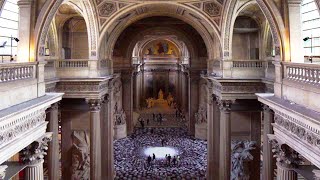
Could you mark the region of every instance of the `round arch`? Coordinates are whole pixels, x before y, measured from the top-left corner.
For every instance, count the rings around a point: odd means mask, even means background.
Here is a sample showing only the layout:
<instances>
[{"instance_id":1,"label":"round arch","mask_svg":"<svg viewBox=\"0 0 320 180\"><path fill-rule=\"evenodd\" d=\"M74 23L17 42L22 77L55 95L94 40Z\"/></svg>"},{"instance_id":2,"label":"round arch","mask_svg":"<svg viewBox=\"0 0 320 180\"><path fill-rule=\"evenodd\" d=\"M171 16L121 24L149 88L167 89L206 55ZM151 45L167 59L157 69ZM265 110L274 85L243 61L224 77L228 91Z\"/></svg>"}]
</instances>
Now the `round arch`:
<instances>
[{"instance_id":1,"label":"round arch","mask_svg":"<svg viewBox=\"0 0 320 180\"><path fill-rule=\"evenodd\" d=\"M153 27L155 28L150 28L143 31L134 37L130 43L128 47L129 47L126 54L126 58L130 58L132 54L134 48L137 42L142 39L145 35L149 35L152 32L159 31L163 32L167 32L173 34L177 36L177 41L181 41L185 43L190 54L190 57L196 57L196 53L194 47L193 47L191 42L186 36L186 35L181 32L176 30L176 29L165 27Z\"/></svg>"},{"instance_id":2,"label":"round arch","mask_svg":"<svg viewBox=\"0 0 320 180\"><path fill-rule=\"evenodd\" d=\"M61 4L65 3L79 10L79 7L73 4L71 0L66 1L62 0L58 0L54 1L46 1L44 5L39 14L39 18L37 20L35 28L35 50L34 55L39 61L44 55L42 49L44 48L45 42L46 37L48 33L50 24L53 20ZM88 34L89 50L89 59L97 59L98 24L97 19L95 16L95 8L93 8L92 1L80 0L81 4L83 7L82 13L81 13L86 22Z\"/></svg>"},{"instance_id":3,"label":"round arch","mask_svg":"<svg viewBox=\"0 0 320 180\"><path fill-rule=\"evenodd\" d=\"M121 12L116 15L103 27L99 41L99 48L103 42L105 37L108 37L106 48L108 52L106 53L108 59L112 59L112 51L117 40L121 33L129 26L135 22L142 19L155 16L166 16L182 20L192 26L202 37L204 41L207 48L208 58L213 60L215 56L220 55L219 53L214 54L214 39L218 40L220 45L220 37L217 29L214 24L205 17L189 7L183 5L179 5L175 3L167 2L149 2L145 4L139 4ZM126 17L124 21L122 17ZM136 12L142 12L139 14ZM131 15L134 14L134 17Z\"/></svg>"},{"instance_id":4,"label":"round arch","mask_svg":"<svg viewBox=\"0 0 320 180\"><path fill-rule=\"evenodd\" d=\"M273 38L276 51L276 56L279 56L282 61L287 60L290 56L288 44L288 39L287 35L281 16L278 11L274 3L269 1L261 0L254 1L250 1L240 7L244 9L250 5L256 3L264 15L270 26ZM242 12L237 10L237 0L229 0L226 4L226 8L227 10L224 15L225 23L223 24L222 31L223 40L222 44L223 48L223 59L231 59L230 48L232 43L232 39L233 23L237 16L237 12Z\"/></svg>"}]
</instances>

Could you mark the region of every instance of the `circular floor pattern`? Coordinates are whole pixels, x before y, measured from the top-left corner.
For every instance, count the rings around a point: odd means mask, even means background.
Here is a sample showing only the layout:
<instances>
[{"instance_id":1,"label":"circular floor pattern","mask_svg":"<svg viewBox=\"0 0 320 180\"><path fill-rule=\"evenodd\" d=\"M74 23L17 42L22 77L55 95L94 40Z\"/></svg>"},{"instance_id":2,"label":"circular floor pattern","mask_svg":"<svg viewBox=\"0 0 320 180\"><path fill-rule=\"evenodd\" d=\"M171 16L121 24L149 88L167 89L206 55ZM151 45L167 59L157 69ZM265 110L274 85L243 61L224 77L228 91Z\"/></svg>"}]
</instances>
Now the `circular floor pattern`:
<instances>
[{"instance_id":1,"label":"circular floor pattern","mask_svg":"<svg viewBox=\"0 0 320 180\"><path fill-rule=\"evenodd\" d=\"M206 156L207 158L207 145L206 141L195 139L187 134L187 131L181 128L148 128L144 129L137 129L135 133L126 138L115 141L114 146L116 178L114 178L123 180L127 179L138 180L150 179L154 180L175 179L191 179L200 180L205 179L205 175L207 163ZM180 162L175 165L167 163L165 159L160 157L170 154L173 158L173 153L180 157ZM147 165L147 156L151 153L155 153L156 156L156 160L152 162L150 166ZM162 148L162 140L167 141ZM145 153L149 148L149 152Z\"/></svg>"}]
</instances>

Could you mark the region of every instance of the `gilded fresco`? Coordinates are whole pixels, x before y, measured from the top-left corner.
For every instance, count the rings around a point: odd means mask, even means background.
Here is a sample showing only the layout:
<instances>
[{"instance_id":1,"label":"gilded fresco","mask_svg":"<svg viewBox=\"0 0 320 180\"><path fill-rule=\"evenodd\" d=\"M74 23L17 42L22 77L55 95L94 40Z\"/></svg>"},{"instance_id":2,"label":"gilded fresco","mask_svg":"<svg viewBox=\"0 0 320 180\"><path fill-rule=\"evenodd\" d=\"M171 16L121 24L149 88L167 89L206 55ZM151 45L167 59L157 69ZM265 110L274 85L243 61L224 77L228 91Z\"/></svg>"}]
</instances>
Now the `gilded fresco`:
<instances>
[{"instance_id":1,"label":"gilded fresco","mask_svg":"<svg viewBox=\"0 0 320 180\"><path fill-rule=\"evenodd\" d=\"M153 41L148 44L144 49L144 51L143 51L145 55L154 56L172 56L176 57L179 56L179 52L178 49L172 42L164 40L160 40L158 41Z\"/></svg>"}]
</instances>

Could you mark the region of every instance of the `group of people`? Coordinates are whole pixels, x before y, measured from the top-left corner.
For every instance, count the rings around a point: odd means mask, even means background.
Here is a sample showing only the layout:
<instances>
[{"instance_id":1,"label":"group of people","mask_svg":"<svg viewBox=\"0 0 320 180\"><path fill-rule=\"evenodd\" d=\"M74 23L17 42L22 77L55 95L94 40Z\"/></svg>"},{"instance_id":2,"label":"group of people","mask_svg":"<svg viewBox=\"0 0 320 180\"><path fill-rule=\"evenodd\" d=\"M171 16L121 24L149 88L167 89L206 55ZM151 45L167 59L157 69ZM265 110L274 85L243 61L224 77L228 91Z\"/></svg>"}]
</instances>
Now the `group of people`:
<instances>
[{"instance_id":1,"label":"group of people","mask_svg":"<svg viewBox=\"0 0 320 180\"><path fill-rule=\"evenodd\" d=\"M144 119L140 117L138 120L142 128L146 127L145 126L145 120ZM149 125L150 120L147 118L146 121L147 125Z\"/></svg>"},{"instance_id":2,"label":"group of people","mask_svg":"<svg viewBox=\"0 0 320 180\"><path fill-rule=\"evenodd\" d=\"M153 121L155 121L161 124L162 124L163 120L163 115L161 113L157 114L153 113Z\"/></svg>"},{"instance_id":3,"label":"group of people","mask_svg":"<svg viewBox=\"0 0 320 180\"><path fill-rule=\"evenodd\" d=\"M180 156L173 156L173 159L172 156L170 154L166 154L165 159L165 164L168 166L172 165L170 164L177 165L178 165L180 161ZM152 157L150 154L147 158L147 163L148 167L150 167L152 162L155 162L156 158L155 154L153 153Z\"/></svg>"},{"instance_id":4,"label":"group of people","mask_svg":"<svg viewBox=\"0 0 320 180\"><path fill-rule=\"evenodd\" d=\"M174 165L178 164L180 160L180 156L176 156L178 157L174 156L173 159L169 153L168 155L165 156L166 160L166 163L169 167L171 163L171 161L173 165ZM172 158L172 160L170 159Z\"/></svg>"}]
</instances>

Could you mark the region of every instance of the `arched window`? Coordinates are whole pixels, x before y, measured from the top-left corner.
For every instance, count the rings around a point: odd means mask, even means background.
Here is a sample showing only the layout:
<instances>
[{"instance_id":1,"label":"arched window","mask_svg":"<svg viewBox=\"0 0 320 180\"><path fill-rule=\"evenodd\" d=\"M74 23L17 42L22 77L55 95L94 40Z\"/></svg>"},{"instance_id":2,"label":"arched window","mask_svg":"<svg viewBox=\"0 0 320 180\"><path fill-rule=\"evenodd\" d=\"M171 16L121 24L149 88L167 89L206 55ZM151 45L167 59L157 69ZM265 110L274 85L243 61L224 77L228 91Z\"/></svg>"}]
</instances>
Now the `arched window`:
<instances>
[{"instance_id":1,"label":"arched window","mask_svg":"<svg viewBox=\"0 0 320 180\"><path fill-rule=\"evenodd\" d=\"M17 3L18 0L6 0L4 3L3 8L0 12L0 54L3 55L13 55L14 59L17 54L17 39L15 39L18 35L18 29L19 9ZM5 59L11 59L7 57L6 57Z\"/></svg>"},{"instance_id":2,"label":"arched window","mask_svg":"<svg viewBox=\"0 0 320 180\"><path fill-rule=\"evenodd\" d=\"M314 0L303 0L301 12L302 12L302 26L303 34L304 46L305 56L320 56L320 17L319 10Z\"/></svg>"}]
</instances>

